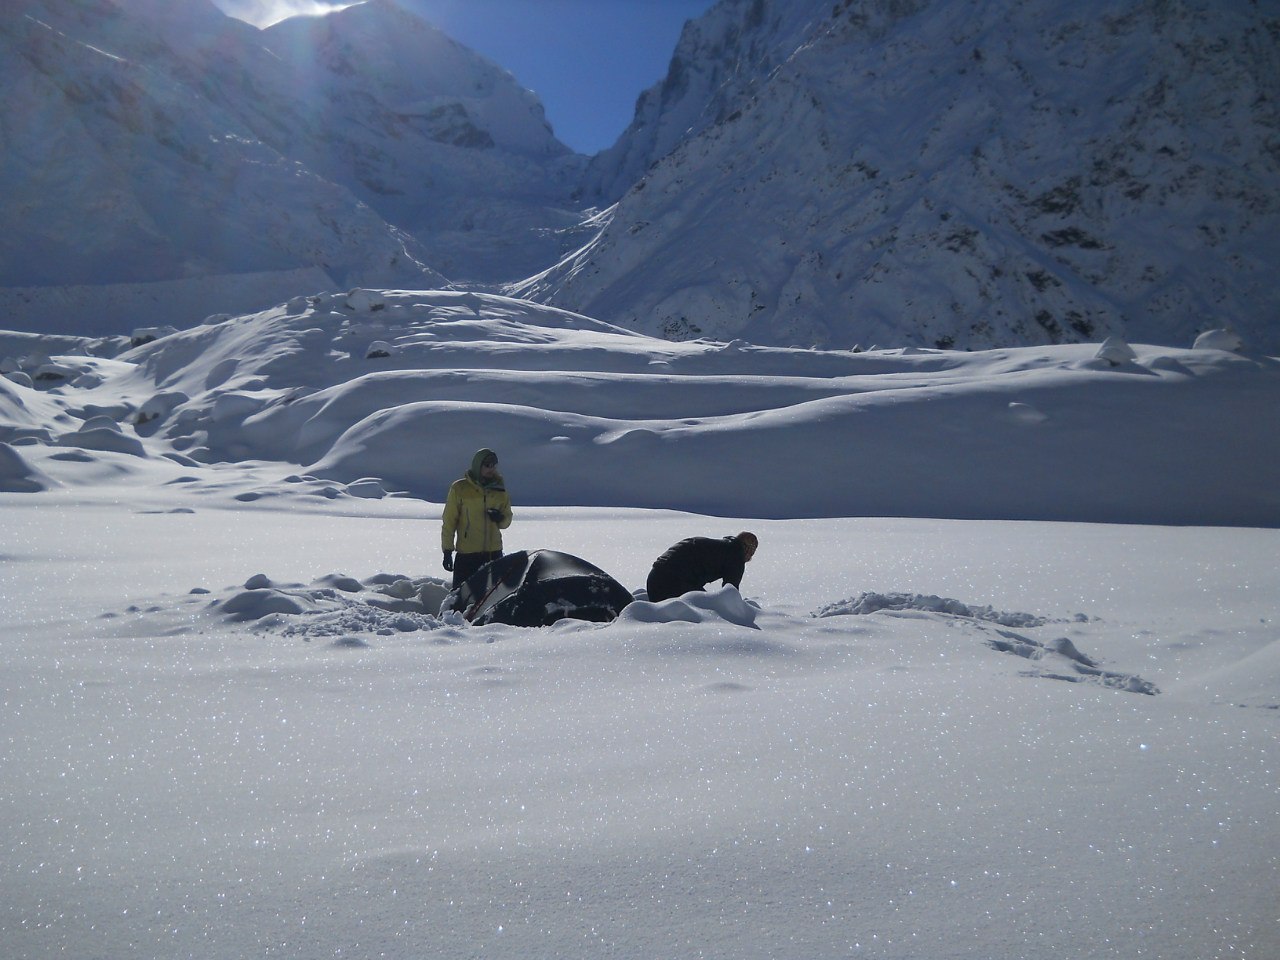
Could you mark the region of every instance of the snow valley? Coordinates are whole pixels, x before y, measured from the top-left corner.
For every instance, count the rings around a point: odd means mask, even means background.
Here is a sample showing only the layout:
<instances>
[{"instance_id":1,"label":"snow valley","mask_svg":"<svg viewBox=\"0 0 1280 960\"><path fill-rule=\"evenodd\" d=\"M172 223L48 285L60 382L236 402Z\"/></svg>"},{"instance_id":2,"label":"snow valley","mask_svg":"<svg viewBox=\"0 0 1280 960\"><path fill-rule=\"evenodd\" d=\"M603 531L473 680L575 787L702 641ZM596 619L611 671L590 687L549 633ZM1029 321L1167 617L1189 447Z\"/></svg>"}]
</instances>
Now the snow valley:
<instances>
[{"instance_id":1,"label":"snow valley","mask_svg":"<svg viewBox=\"0 0 1280 960\"><path fill-rule=\"evenodd\" d=\"M1220 337L1179 348L1112 343L963 352L932 350L813 351L705 341L671 343L521 300L452 291L358 290L312 296L138 343L5 333L0 391L1 631L5 638L0 933L10 955L250 956L1157 957L1269 956L1280 942L1273 892L1280 877L1274 750L1280 691L1277 363ZM439 612L438 500L481 444L499 449L516 509L507 549L555 548L589 559L637 592L654 557L680 537L754 529L762 543L741 585L654 604L640 597L609 625L564 620L549 628L473 627Z\"/></svg>"},{"instance_id":2,"label":"snow valley","mask_svg":"<svg viewBox=\"0 0 1280 960\"><path fill-rule=\"evenodd\" d=\"M1 181L0 384L0 953L4 958L713 958L727 960L1271 960L1280 954L1277 726L1280 721L1280 406L1276 24L1265 4L893 0L723 0L686 27L665 81L640 97L634 123L612 149L584 158L557 141L533 92L426 23L409 0L377 0L257 31L200 0L19 0L0 11ZM613 586L609 623L563 617L538 628L468 621L448 605L440 542L442 499L481 447L497 451L512 505L505 550L569 553ZM742 581L651 603L643 585L653 560L681 538L745 532L760 540Z\"/></svg>"}]
</instances>

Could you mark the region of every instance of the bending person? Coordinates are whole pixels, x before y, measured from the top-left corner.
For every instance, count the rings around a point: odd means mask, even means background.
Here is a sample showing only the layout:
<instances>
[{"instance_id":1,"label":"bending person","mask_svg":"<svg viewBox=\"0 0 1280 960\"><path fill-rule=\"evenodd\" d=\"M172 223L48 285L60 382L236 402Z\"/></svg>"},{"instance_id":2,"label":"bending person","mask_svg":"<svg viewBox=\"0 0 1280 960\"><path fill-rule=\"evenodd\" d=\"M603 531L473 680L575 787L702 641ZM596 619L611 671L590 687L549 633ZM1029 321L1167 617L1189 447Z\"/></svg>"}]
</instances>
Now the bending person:
<instances>
[{"instance_id":1,"label":"bending person","mask_svg":"<svg viewBox=\"0 0 1280 960\"><path fill-rule=\"evenodd\" d=\"M753 533L743 531L735 536L720 538L694 537L683 540L672 546L655 561L647 578L647 590L649 602L660 602L690 591L703 590L708 583L717 579L728 585L739 587L745 570L745 564L751 560L758 546L758 539Z\"/></svg>"}]
</instances>

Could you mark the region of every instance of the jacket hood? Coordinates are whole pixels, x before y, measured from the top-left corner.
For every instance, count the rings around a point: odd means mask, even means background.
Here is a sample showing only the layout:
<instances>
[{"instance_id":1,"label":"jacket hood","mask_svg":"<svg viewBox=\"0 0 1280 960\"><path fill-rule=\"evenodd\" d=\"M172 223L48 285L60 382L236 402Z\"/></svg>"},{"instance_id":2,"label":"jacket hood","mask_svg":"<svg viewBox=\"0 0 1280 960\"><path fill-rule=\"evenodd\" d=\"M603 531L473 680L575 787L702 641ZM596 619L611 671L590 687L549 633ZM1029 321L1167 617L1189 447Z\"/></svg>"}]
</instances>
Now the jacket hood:
<instances>
[{"instance_id":1,"label":"jacket hood","mask_svg":"<svg viewBox=\"0 0 1280 960\"><path fill-rule=\"evenodd\" d=\"M488 448L482 448L473 455L470 468L467 472L467 477L479 486L491 489L504 489L504 482L500 473L495 472L494 478L486 483L482 478L480 473L483 462L490 457L496 459L496 453Z\"/></svg>"}]
</instances>

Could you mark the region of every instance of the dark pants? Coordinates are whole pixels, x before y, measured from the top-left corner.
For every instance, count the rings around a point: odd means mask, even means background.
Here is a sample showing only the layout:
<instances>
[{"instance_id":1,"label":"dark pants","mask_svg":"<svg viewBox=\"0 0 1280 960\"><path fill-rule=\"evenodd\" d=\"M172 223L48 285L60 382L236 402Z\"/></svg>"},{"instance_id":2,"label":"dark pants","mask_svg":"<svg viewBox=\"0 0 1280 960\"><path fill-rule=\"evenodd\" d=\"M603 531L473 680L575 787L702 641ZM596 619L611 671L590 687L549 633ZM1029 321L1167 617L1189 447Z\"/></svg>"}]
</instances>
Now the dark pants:
<instances>
[{"instance_id":1,"label":"dark pants","mask_svg":"<svg viewBox=\"0 0 1280 960\"><path fill-rule=\"evenodd\" d=\"M454 560L452 587L456 589L483 566L499 558L503 555L501 551L492 552L456 553Z\"/></svg>"},{"instance_id":2,"label":"dark pants","mask_svg":"<svg viewBox=\"0 0 1280 960\"><path fill-rule=\"evenodd\" d=\"M656 603L679 596L689 591L704 589L705 583L688 582L688 578L682 578L663 568L654 567L647 578L646 591L650 602Z\"/></svg>"}]
</instances>

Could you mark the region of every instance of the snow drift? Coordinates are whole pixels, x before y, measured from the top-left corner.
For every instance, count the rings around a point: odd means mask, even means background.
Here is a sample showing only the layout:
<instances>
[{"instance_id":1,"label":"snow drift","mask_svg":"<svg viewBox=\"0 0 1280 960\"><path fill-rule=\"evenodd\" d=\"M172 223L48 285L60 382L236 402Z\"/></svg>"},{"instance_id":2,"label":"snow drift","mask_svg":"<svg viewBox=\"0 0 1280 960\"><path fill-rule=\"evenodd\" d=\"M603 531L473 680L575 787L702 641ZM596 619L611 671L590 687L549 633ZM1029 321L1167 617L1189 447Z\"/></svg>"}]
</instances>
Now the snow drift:
<instances>
[{"instance_id":1,"label":"snow drift","mask_svg":"<svg viewBox=\"0 0 1280 960\"><path fill-rule=\"evenodd\" d=\"M128 351L81 387L63 386L57 409L69 413L124 403L135 411L159 394L185 398L138 428L153 445L196 462L280 461L292 471L345 484L376 477L385 489L437 500L480 445L500 451L518 504L657 507L733 516L797 517L864 515L1270 525L1280 522L1280 432L1275 421L1280 365L1268 357L1219 350L1125 345L1131 360L1097 344L968 352L934 350L812 351L704 341L674 343L643 336L575 314L497 296L425 291L356 292L299 298L271 310L184 331ZM50 395L11 384L13 395L48 404Z\"/></svg>"}]
</instances>

